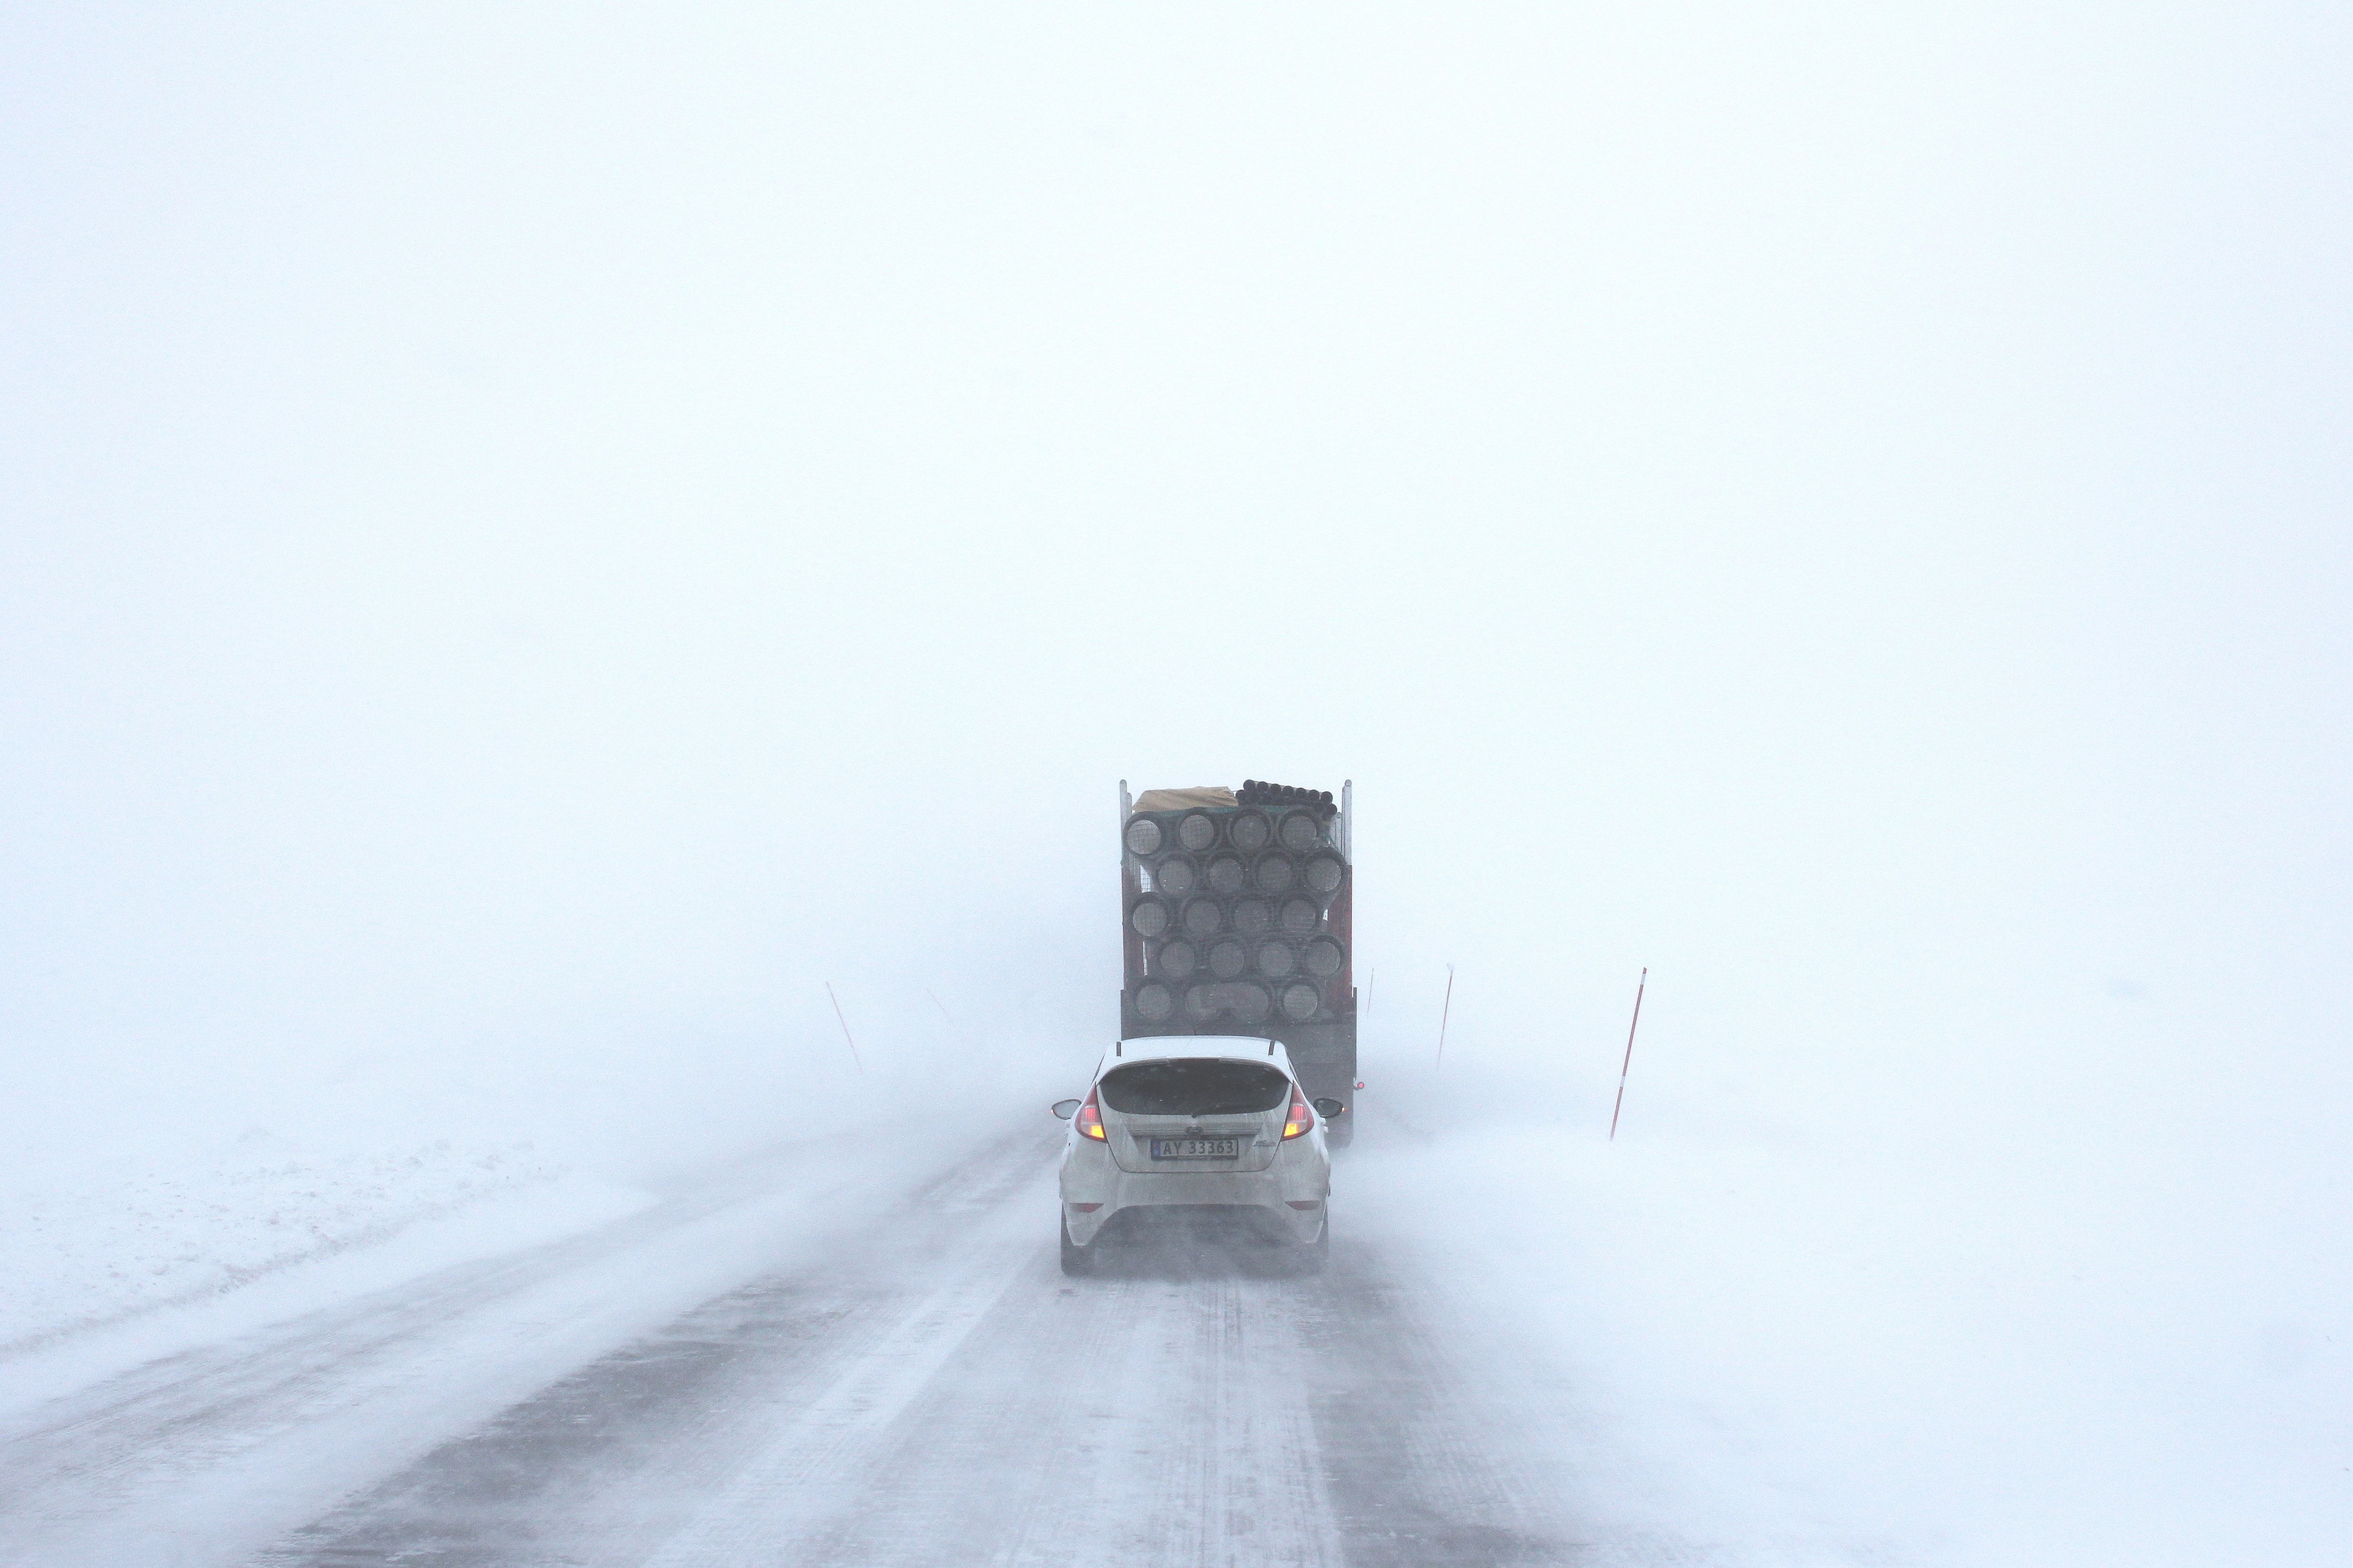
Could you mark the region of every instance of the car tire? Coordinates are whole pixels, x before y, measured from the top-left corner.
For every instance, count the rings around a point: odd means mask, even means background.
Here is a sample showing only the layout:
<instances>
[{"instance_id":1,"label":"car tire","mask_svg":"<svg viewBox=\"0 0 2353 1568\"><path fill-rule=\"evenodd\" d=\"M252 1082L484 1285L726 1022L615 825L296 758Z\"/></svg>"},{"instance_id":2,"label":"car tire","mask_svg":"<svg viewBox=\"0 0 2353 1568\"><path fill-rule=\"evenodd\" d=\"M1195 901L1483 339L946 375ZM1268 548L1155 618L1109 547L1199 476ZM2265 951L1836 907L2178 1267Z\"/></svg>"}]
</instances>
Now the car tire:
<instances>
[{"instance_id":1,"label":"car tire","mask_svg":"<svg viewBox=\"0 0 2353 1568\"><path fill-rule=\"evenodd\" d=\"M1070 1237L1066 1215L1058 1225L1061 1272L1067 1277L1083 1277L1093 1273L1094 1256L1090 1249L1075 1244Z\"/></svg>"}]
</instances>

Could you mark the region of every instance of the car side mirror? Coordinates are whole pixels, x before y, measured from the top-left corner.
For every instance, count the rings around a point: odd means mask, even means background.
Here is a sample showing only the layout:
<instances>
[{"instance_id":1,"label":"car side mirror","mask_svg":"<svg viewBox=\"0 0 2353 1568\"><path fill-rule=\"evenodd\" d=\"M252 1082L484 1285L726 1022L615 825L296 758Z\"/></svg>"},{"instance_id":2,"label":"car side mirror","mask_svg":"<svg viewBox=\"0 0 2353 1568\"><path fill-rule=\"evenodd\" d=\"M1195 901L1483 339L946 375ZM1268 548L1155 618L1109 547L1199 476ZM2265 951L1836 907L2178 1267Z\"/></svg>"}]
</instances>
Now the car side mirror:
<instances>
[{"instance_id":1,"label":"car side mirror","mask_svg":"<svg viewBox=\"0 0 2353 1568\"><path fill-rule=\"evenodd\" d=\"M1318 1114L1328 1120L1344 1115L1347 1108L1335 1099L1326 1097L1314 1100L1312 1104Z\"/></svg>"},{"instance_id":2,"label":"car side mirror","mask_svg":"<svg viewBox=\"0 0 2353 1568\"><path fill-rule=\"evenodd\" d=\"M1066 1121L1071 1119L1082 1103L1079 1099L1066 1099L1053 1103L1049 1109L1056 1118Z\"/></svg>"}]
</instances>

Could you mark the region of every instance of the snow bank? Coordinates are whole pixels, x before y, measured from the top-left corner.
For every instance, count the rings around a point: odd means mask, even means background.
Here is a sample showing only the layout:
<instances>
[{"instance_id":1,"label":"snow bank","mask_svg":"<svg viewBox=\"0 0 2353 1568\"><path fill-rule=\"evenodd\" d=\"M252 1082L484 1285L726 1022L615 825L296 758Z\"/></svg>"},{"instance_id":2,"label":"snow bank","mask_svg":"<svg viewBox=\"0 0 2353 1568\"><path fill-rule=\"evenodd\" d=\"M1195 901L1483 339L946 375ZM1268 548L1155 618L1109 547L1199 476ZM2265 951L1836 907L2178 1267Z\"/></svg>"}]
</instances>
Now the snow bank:
<instances>
[{"instance_id":1,"label":"snow bank","mask_svg":"<svg viewBox=\"0 0 2353 1568\"><path fill-rule=\"evenodd\" d=\"M309 1310L344 1289L376 1289L452 1261L546 1242L634 1211L717 1164L909 1099L965 1104L976 1128L1038 1109L1064 1089L1072 1053L1047 1053L1034 1068L1018 1052L920 1040L864 993L844 987L872 1029L865 1069L855 1067L838 1034L769 1048L762 1077L721 1052L663 1039L630 1051L588 1042L516 1064L418 1047L318 1068L305 1075L224 1071L221 1058L191 1049L135 1074L97 1075L88 1061L61 1055L21 1063L0 1106L0 1358L177 1306L266 1294L286 1310ZM382 1261L364 1267L322 1268L322 1259L365 1253ZM258 1292L257 1281L310 1280L311 1285ZM243 1325L258 1307L222 1319Z\"/></svg>"},{"instance_id":2,"label":"snow bank","mask_svg":"<svg viewBox=\"0 0 2353 1568\"><path fill-rule=\"evenodd\" d=\"M2200 1213L2153 1178L2147 1155L2096 1138L2042 1153L1925 1137L1906 1150L1765 1137L1601 1136L1599 1129L1498 1119L1450 1087L1418 1080L1395 1115L1369 1103L1364 1141L1340 1173L1341 1222L1450 1289L1486 1334L1461 1352L1602 1534L1596 1550L1714 1564L2198 1565L2294 1563L2341 1558L2347 1409L2353 1394L2339 1312L2345 1268L2315 1250L2336 1228L2327 1188L2242 1181L2230 1201Z\"/></svg>"},{"instance_id":3,"label":"snow bank","mask_svg":"<svg viewBox=\"0 0 2353 1568\"><path fill-rule=\"evenodd\" d=\"M35 1172L17 1171L0 1197L0 1251L11 1265L0 1280L0 1355L160 1308L210 1299L312 1260L387 1240L427 1220L584 1178L523 1142L502 1148L469 1146L443 1139L364 1152L311 1149L259 1126L219 1147L67 1162Z\"/></svg>"}]
</instances>

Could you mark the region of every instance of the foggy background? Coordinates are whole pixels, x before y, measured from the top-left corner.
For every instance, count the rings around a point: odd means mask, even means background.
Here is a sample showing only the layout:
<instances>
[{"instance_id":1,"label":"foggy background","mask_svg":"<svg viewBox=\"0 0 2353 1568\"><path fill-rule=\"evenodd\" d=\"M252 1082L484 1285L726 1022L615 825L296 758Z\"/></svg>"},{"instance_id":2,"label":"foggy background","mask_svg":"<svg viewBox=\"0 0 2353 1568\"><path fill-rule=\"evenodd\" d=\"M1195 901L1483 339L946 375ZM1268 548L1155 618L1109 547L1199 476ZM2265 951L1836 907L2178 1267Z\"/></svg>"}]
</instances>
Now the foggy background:
<instances>
[{"instance_id":1,"label":"foggy background","mask_svg":"<svg viewBox=\"0 0 2353 1568\"><path fill-rule=\"evenodd\" d=\"M2199 1491L2208 1521L2344 1546L2348 1010L2348 17L2322 5L1212 6L17 6L1 18L0 793L8 893L0 909L0 1126L22 1166L206 1149L254 1128L319 1146L524 1140L619 1179L818 1128L906 1129L1071 1093L1117 1025L1116 790L1266 778L1334 790L1354 778L1366 1103L1413 1104L1436 1182L1466 1181L1508 1123L1540 1196L1554 1146L1593 1182L1637 971L1652 976L1618 1155L1660 1181L1632 1211L1753 1231L1869 1196L1857 1236L1945 1258L1922 1291L2005 1290L2000 1312L2083 1337L2017 1349L2020 1387L2101 1344L2119 1359L2038 1437L2009 1426L1936 1471L2148 1439L2130 1487ZM1907 1311L1828 1290L1788 1313L1828 1339ZM1701 1268L1685 1296L1809 1276L1798 1245L1736 1286ZM1600 1189L1556 1203L1558 1237L1593 1238ZM1447 963L1458 972L1443 1066L1435 1052Z\"/></svg>"}]
</instances>

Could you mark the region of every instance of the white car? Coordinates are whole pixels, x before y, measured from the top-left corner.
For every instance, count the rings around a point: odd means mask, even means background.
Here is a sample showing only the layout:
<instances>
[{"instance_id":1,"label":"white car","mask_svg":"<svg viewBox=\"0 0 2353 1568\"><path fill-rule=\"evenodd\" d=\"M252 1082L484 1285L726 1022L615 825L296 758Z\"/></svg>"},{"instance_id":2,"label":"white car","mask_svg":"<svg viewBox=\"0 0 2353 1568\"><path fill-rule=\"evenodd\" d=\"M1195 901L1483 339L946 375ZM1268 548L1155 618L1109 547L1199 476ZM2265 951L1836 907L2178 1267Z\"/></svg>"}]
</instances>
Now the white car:
<instances>
[{"instance_id":1,"label":"white car","mask_svg":"<svg viewBox=\"0 0 2353 1568\"><path fill-rule=\"evenodd\" d=\"M1087 1274L1107 1247L1207 1228L1276 1245L1304 1270L1320 1269L1328 1253L1329 1155L1324 1122L1344 1111L1332 1099L1309 1102L1283 1045L1262 1037L1177 1036L1123 1040L1101 1061L1085 1098L1058 1102L1051 1110L1071 1123L1060 1174L1061 1266L1065 1274Z\"/></svg>"}]
</instances>

